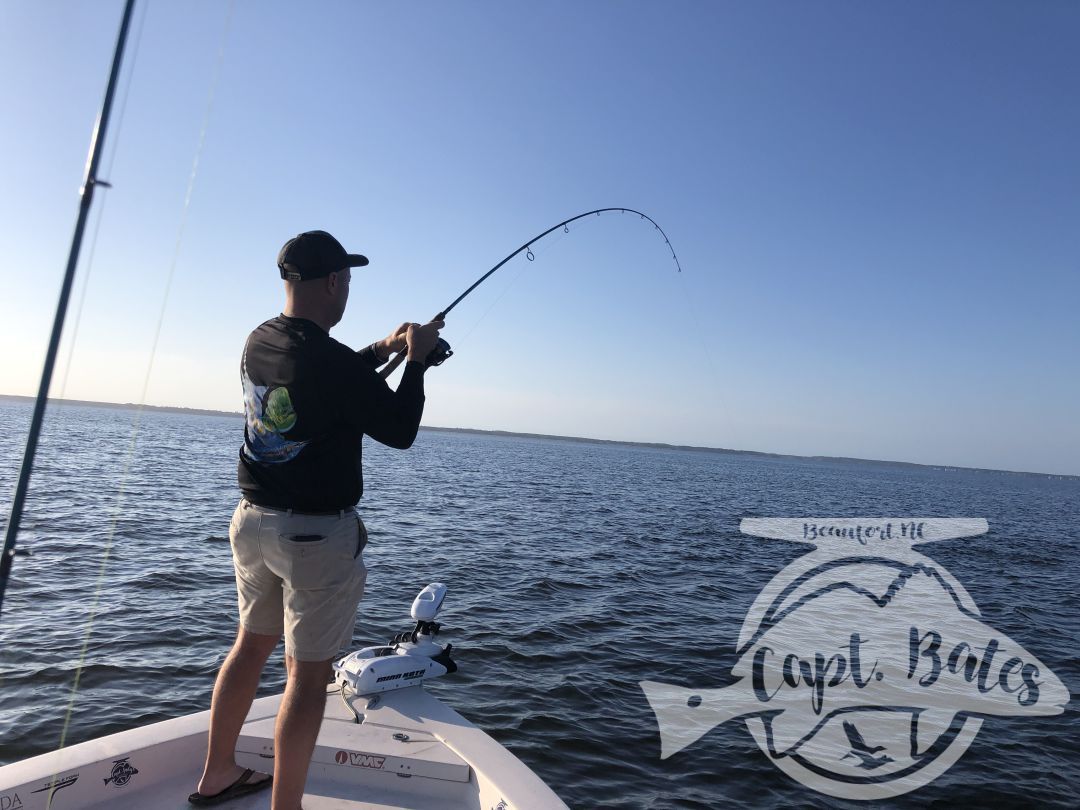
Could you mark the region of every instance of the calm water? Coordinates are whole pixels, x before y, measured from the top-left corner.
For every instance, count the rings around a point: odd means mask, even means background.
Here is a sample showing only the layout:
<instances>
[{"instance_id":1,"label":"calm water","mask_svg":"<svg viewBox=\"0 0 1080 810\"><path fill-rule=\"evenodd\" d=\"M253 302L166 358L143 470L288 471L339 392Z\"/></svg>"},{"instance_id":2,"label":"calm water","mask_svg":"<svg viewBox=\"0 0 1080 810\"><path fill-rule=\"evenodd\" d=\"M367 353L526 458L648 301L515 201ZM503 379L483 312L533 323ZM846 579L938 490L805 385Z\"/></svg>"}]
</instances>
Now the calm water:
<instances>
[{"instance_id":1,"label":"calm water","mask_svg":"<svg viewBox=\"0 0 1080 810\"><path fill-rule=\"evenodd\" d=\"M985 537L937 543L925 551L965 584L987 622L1034 652L1076 693L1080 692L1080 597L1080 480L604 446L563 441L424 432L407 454L367 443L364 517L370 532L368 588L354 638L356 646L380 642L409 626L408 605L422 585L438 579L451 587L441 618L444 640L454 643L461 672L430 688L526 761L574 808L837 807L782 775L761 753L742 722L728 722L671 759L660 761L657 724L637 681L656 680L697 687L730 684L738 629L757 592L803 547L739 535L742 516L983 515L992 528ZM135 411L70 406L50 409L20 544L35 555L18 558L0 621L0 764L57 747L82 645L89 643L67 742L71 743L209 707L213 678L231 641L236 619L227 525L236 500L235 459L243 425L238 418L144 412L126 474ZM936 782L887 806L1077 806L1080 802L1080 751L1075 697L1064 715L1047 718L989 718L964 757ZM6 520L30 410L26 404L0 401L0 503ZM92 629L87 624L107 540L114 534ZM264 695L283 688L280 649L264 680Z\"/></svg>"}]
</instances>

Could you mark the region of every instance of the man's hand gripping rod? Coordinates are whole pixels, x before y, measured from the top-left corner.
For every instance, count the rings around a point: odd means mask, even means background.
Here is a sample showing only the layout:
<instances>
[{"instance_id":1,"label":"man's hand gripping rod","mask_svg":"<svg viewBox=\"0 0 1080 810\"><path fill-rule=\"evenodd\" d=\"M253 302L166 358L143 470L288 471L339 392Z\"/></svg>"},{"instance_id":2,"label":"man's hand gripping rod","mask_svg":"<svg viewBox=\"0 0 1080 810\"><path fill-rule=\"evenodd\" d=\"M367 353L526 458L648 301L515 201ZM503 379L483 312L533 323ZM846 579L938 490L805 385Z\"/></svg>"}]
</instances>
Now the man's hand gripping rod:
<instances>
[{"instance_id":1,"label":"man's hand gripping rod","mask_svg":"<svg viewBox=\"0 0 1080 810\"><path fill-rule=\"evenodd\" d=\"M435 347L425 358L425 368L440 365L453 354L449 343L440 337ZM405 360L408 354L408 346L397 354L378 372L383 379L387 379ZM431 321L441 321L445 319L445 313L438 313Z\"/></svg>"}]
</instances>

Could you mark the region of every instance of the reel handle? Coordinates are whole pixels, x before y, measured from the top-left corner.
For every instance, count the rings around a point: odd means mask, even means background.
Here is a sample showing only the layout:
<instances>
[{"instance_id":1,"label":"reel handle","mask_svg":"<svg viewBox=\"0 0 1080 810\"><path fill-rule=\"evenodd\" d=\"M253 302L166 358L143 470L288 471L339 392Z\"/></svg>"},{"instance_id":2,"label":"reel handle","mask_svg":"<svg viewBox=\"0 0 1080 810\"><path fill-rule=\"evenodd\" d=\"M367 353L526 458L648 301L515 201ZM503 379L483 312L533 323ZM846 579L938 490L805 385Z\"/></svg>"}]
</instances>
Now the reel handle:
<instances>
[{"instance_id":1,"label":"reel handle","mask_svg":"<svg viewBox=\"0 0 1080 810\"><path fill-rule=\"evenodd\" d=\"M440 364L446 359L453 354L447 342L440 337L439 342L426 359L426 367ZM383 379L387 379L407 358L408 349L406 349L396 354L378 373ZM445 320L445 313L440 312L430 320Z\"/></svg>"}]
</instances>

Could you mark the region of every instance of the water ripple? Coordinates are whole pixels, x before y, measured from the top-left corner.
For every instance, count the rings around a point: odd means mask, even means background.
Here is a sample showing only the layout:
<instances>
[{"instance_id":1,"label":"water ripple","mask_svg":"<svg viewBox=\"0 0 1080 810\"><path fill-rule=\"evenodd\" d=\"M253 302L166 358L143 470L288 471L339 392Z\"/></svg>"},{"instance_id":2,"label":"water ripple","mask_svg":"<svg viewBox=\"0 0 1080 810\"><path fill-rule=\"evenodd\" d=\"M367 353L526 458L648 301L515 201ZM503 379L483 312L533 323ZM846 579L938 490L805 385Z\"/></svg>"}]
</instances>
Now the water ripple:
<instances>
[{"instance_id":1,"label":"water ripple","mask_svg":"<svg viewBox=\"0 0 1080 810\"><path fill-rule=\"evenodd\" d=\"M660 761L656 722L637 683L645 679L714 686L730 683L739 628L757 592L802 548L740 535L739 518L756 515L967 514L987 517L993 530L987 537L936 544L932 554L967 587L989 623L1034 650L1076 694L1080 686L1080 597L1073 586L1080 571L1080 487L1075 480L621 447L548 440L425 432L407 454L366 443L367 496L361 508L370 533L368 589L353 638L356 646L383 641L408 626L407 607L420 586L439 579L451 587L441 618L444 638L454 643L461 672L430 687L525 760L573 807L635 810L731 807L884 807L827 800L790 781L766 760L743 725L729 722L670 760ZM236 628L235 591L226 529L235 503L235 454L243 426L236 418L144 412L129 478L123 479L133 419L131 411L66 407L50 408L20 544L35 554L17 559L0 626L0 763L55 748L84 640L88 647L69 739L74 742L209 707L212 682ZM887 806L1077 806L1080 774L1076 710L1054 718L990 718L970 751L938 781ZM0 403L0 493L11 493L30 407ZM261 695L280 691L284 678L280 649L265 673ZM87 621L96 597L96 614L89 637Z\"/></svg>"}]
</instances>

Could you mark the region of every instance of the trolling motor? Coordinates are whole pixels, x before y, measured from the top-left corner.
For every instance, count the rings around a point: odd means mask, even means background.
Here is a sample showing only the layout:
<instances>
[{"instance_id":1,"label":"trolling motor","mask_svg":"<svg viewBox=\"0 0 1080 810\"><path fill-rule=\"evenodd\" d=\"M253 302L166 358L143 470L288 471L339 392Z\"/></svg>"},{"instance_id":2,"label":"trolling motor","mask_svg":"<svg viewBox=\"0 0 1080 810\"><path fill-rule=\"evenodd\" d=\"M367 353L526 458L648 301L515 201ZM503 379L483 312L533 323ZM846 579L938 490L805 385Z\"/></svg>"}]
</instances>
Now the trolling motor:
<instances>
[{"instance_id":1,"label":"trolling motor","mask_svg":"<svg viewBox=\"0 0 1080 810\"><path fill-rule=\"evenodd\" d=\"M458 666L450 659L451 644L441 645L434 641L441 627L434 620L446 594L446 585L432 582L413 599L410 613L416 624L413 630L397 634L388 645L372 646L353 652L333 664L334 681L343 691L347 688L358 695L370 695L421 684L425 681L456 671Z\"/></svg>"}]
</instances>

